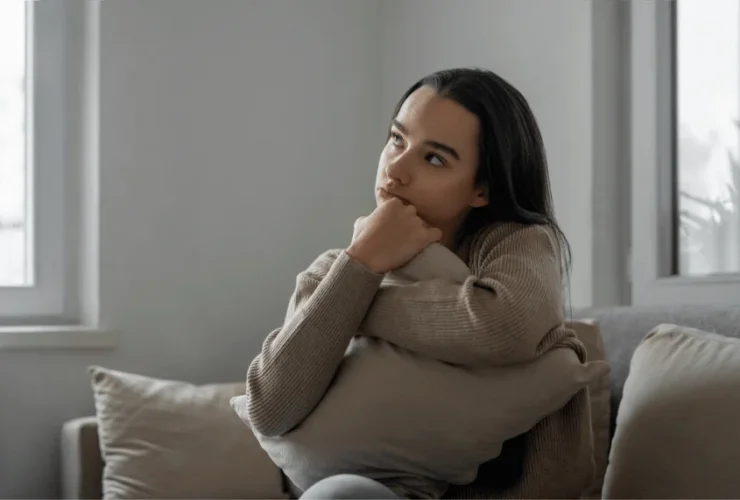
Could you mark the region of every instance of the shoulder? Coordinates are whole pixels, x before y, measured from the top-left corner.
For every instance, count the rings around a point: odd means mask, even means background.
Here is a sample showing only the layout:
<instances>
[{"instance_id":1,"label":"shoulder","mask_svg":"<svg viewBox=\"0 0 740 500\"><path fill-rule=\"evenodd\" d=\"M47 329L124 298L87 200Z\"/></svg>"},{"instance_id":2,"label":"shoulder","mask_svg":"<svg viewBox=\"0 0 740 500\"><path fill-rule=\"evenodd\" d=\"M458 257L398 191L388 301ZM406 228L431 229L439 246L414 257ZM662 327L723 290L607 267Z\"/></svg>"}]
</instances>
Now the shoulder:
<instances>
[{"instance_id":1,"label":"shoulder","mask_svg":"<svg viewBox=\"0 0 740 500\"><path fill-rule=\"evenodd\" d=\"M492 224L481 229L473 237L470 244L469 264L471 268L476 269L484 268L494 260L506 257L518 260L526 260L535 259L540 262L552 257L554 263L559 265L557 236L551 228L545 225L536 224L528 225L510 222Z\"/></svg>"}]
</instances>

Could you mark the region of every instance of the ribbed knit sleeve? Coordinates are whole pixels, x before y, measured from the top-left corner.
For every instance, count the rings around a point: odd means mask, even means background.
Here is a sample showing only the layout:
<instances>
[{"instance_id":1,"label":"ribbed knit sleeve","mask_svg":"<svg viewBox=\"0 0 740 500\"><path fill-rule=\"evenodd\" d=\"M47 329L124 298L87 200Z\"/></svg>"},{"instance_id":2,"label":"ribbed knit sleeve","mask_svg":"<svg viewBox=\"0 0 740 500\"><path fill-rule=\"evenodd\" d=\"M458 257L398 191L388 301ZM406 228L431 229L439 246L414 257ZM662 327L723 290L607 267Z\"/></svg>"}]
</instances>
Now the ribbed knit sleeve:
<instances>
[{"instance_id":1,"label":"ribbed knit sleeve","mask_svg":"<svg viewBox=\"0 0 740 500\"><path fill-rule=\"evenodd\" d=\"M556 339L558 335L547 335L563 325L563 295L559 255L553 233L543 226L528 226L508 223L495 226L478 237L471 247L469 263L472 273L462 284L440 279L404 284L385 284L377 294L364 329L389 342L418 354L451 363L463 365L508 365L533 359L548 347L546 338Z\"/></svg>"},{"instance_id":2,"label":"ribbed knit sleeve","mask_svg":"<svg viewBox=\"0 0 740 500\"><path fill-rule=\"evenodd\" d=\"M348 346L364 317L384 276L372 272L352 259L343 251L331 251L321 255L305 272L298 276L295 292L291 298L283 326L270 333L264 342L260 353L250 364L247 375L247 417L253 429L266 436L280 436L300 423L318 404L329 386Z\"/></svg>"}]
</instances>

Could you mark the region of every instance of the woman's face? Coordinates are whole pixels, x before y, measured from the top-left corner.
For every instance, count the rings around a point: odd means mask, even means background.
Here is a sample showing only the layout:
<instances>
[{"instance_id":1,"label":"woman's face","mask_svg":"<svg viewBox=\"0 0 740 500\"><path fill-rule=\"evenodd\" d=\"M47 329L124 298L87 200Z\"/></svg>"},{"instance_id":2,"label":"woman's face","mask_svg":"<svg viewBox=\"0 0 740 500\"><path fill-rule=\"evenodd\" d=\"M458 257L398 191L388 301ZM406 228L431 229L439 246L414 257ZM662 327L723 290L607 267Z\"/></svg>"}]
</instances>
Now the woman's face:
<instances>
[{"instance_id":1,"label":"woman's face","mask_svg":"<svg viewBox=\"0 0 740 500\"><path fill-rule=\"evenodd\" d=\"M444 235L442 242L449 245L452 241L459 226L470 209L486 205L487 201L484 191L474 184L478 163L478 132L479 126L477 117L455 101L441 97L430 87L421 87L411 94L403 104L391 127L389 138L380 156L376 181L376 202L380 204L391 196L395 196L415 206L420 217L430 225L441 229Z\"/></svg>"}]
</instances>

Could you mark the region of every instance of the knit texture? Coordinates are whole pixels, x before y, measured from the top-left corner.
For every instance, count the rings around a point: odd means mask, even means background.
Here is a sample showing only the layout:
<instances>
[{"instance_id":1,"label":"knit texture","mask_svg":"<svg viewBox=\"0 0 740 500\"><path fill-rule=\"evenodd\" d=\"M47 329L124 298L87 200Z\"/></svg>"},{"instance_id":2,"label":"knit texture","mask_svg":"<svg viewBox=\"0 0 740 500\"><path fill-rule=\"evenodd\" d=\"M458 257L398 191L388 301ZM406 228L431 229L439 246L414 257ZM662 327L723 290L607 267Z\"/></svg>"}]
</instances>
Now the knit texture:
<instances>
[{"instance_id":1,"label":"knit texture","mask_svg":"<svg viewBox=\"0 0 740 500\"><path fill-rule=\"evenodd\" d=\"M247 373L248 416L251 427L265 436L280 436L295 427L319 404L334 376L352 338L366 331L382 332L382 339L421 355L463 366L503 366L529 361L554 348L571 347L585 360L585 351L572 330L564 327L560 262L554 235L545 227L505 223L481 231L470 243L467 261L472 273L463 284L434 280L403 284L394 283L391 277L373 273L339 249L323 253L308 269L299 275L283 325L268 335L258 356L252 362ZM464 487L452 486L446 494L447 498L497 498L578 497L593 475L593 454L587 391L579 392L563 409L542 421L524 437L523 474L503 488L489 477L498 473L496 466L482 467L475 482ZM373 315L366 315L372 305Z\"/></svg>"}]
</instances>

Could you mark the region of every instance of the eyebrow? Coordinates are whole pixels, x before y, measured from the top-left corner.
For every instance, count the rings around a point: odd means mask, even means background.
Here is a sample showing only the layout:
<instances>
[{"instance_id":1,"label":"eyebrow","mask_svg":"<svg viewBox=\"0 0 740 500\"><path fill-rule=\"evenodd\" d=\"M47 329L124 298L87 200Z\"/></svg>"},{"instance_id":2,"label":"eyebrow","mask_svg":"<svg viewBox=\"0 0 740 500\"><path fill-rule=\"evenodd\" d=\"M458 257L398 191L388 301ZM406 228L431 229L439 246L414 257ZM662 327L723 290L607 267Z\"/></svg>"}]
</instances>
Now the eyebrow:
<instances>
[{"instance_id":1,"label":"eyebrow","mask_svg":"<svg viewBox=\"0 0 740 500\"><path fill-rule=\"evenodd\" d=\"M460 157L457 151L452 147L443 143L436 141L428 140L423 143L437 150L445 152L459 161ZM392 124L404 134L408 134L408 128L396 119L392 119Z\"/></svg>"}]
</instances>

